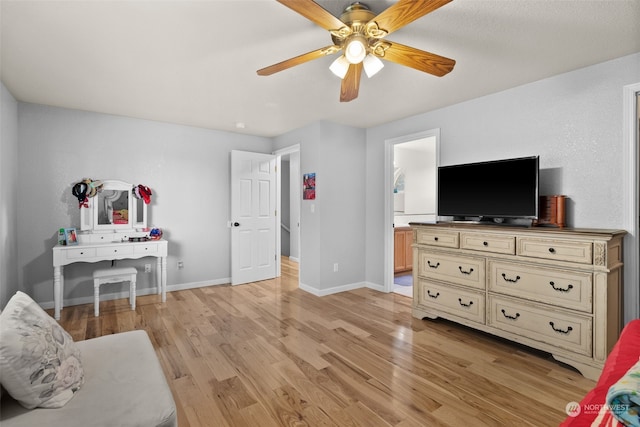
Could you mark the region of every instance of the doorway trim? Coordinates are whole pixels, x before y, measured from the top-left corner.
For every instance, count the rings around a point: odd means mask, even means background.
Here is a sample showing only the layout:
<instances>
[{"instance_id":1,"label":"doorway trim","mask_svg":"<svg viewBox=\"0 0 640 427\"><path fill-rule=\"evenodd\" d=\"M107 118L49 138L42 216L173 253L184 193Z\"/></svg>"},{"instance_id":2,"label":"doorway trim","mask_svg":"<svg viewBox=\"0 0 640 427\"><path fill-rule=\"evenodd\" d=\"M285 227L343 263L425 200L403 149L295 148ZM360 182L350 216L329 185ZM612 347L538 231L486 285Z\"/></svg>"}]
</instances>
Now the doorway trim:
<instances>
[{"instance_id":1,"label":"doorway trim","mask_svg":"<svg viewBox=\"0 0 640 427\"><path fill-rule=\"evenodd\" d=\"M394 145L435 136L436 152L436 168L440 162L440 128L429 130L385 140L384 187L384 277L383 292L393 292L394 266L394 209L393 200L394 150Z\"/></svg>"},{"instance_id":2,"label":"doorway trim","mask_svg":"<svg viewBox=\"0 0 640 427\"><path fill-rule=\"evenodd\" d=\"M623 178L623 209L624 217L623 226L628 233L625 237L626 244L624 248L624 282L630 285L624 287L624 324L632 319L640 317L640 292L639 285L640 281L638 264L639 226L639 193L638 189L639 169L639 155L638 145L640 138L638 126L640 114L638 110L638 102L637 98L640 94L640 82L623 87L623 135L625 156Z\"/></svg>"},{"instance_id":3,"label":"doorway trim","mask_svg":"<svg viewBox=\"0 0 640 427\"><path fill-rule=\"evenodd\" d=\"M300 153L300 143L271 152L276 156L276 199L277 213L276 218L278 231L276 234L276 254L277 258L276 269L276 277L281 277L281 235L280 231L281 217L281 203L282 199L281 190L282 183L281 172L281 161L283 156L295 153ZM301 241L300 231L300 227L297 227L298 239L298 286L301 275L300 272L302 268ZM301 204L299 199L294 203L298 203L300 213ZM297 182L301 182L298 178Z\"/></svg>"}]
</instances>

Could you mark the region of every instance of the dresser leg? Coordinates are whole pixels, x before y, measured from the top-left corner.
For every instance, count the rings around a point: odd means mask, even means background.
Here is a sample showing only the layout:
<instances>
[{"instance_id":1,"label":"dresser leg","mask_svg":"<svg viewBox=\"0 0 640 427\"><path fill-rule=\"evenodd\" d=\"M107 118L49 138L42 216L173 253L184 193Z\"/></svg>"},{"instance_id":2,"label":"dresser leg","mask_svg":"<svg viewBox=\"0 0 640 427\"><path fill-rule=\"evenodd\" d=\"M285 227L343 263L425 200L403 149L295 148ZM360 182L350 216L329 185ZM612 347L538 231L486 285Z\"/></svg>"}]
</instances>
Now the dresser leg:
<instances>
[{"instance_id":1,"label":"dresser leg","mask_svg":"<svg viewBox=\"0 0 640 427\"><path fill-rule=\"evenodd\" d=\"M157 294L161 296L162 290L162 257L158 257L157 259L156 266L156 278Z\"/></svg>"},{"instance_id":2,"label":"dresser leg","mask_svg":"<svg viewBox=\"0 0 640 427\"><path fill-rule=\"evenodd\" d=\"M62 267L57 265L54 269L54 287L53 291L54 295L54 317L57 321L60 319L61 303L61 283Z\"/></svg>"},{"instance_id":3,"label":"dresser leg","mask_svg":"<svg viewBox=\"0 0 640 427\"><path fill-rule=\"evenodd\" d=\"M573 367L579 371L584 377L596 381L598 381L602 371L602 368L599 368L589 365L575 361L569 359L558 355L552 354L553 358L560 362L564 363Z\"/></svg>"},{"instance_id":4,"label":"dresser leg","mask_svg":"<svg viewBox=\"0 0 640 427\"><path fill-rule=\"evenodd\" d=\"M413 317L420 319L427 318L431 319L435 319L439 317L437 314L433 314L418 308L414 308L413 307L412 312Z\"/></svg>"},{"instance_id":5,"label":"dresser leg","mask_svg":"<svg viewBox=\"0 0 640 427\"><path fill-rule=\"evenodd\" d=\"M161 270L162 272L161 279L162 301L162 302L166 302L166 298L167 276L167 258L163 256L162 261L162 266Z\"/></svg>"}]
</instances>

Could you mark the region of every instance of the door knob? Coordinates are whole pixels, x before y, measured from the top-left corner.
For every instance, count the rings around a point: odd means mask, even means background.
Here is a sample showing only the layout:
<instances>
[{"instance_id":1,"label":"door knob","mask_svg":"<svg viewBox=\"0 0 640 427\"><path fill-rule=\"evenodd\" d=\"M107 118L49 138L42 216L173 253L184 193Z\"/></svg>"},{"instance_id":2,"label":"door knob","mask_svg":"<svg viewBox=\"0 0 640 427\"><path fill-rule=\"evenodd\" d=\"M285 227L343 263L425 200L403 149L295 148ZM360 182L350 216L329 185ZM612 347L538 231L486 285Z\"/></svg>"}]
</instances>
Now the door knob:
<instances>
[{"instance_id":1,"label":"door knob","mask_svg":"<svg viewBox=\"0 0 640 427\"><path fill-rule=\"evenodd\" d=\"M234 222L233 225L235 227L237 227L241 225L237 222Z\"/></svg>"}]
</instances>

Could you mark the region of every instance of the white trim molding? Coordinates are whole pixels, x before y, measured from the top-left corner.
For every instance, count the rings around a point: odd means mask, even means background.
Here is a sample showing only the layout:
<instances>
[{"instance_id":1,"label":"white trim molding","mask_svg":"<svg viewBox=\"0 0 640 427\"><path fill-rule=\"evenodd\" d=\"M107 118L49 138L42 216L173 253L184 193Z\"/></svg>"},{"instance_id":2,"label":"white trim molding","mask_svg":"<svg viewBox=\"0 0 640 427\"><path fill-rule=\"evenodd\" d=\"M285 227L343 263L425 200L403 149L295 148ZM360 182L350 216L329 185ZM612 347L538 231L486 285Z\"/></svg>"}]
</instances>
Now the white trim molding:
<instances>
[{"instance_id":1,"label":"white trim molding","mask_svg":"<svg viewBox=\"0 0 640 427\"><path fill-rule=\"evenodd\" d=\"M381 292L386 292L385 290L385 286L383 285L371 282L365 282L366 287L373 290Z\"/></svg>"},{"instance_id":2,"label":"white trim molding","mask_svg":"<svg viewBox=\"0 0 640 427\"><path fill-rule=\"evenodd\" d=\"M211 286L223 285L231 283L231 277L219 279L170 285L167 286L167 292L171 292L176 291L192 289ZM62 307L66 307L85 304L94 304L94 295L65 299ZM129 298L129 291L120 291L122 292L102 293L100 295L100 301L104 301ZM136 290L136 297L147 295L158 295L157 288L156 286ZM44 309L54 309L54 301L46 301L38 304Z\"/></svg>"},{"instance_id":3,"label":"white trim molding","mask_svg":"<svg viewBox=\"0 0 640 427\"><path fill-rule=\"evenodd\" d=\"M282 185L281 170L281 164L282 156L289 155L295 153L300 153L300 143L298 143L272 152L272 154L276 156L277 160L276 185L276 196L277 216L276 214L277 223L281 223L281 201L282 197L281 192ZM278 258L276 265L276 277L280 277L282 275L280 258L282 246L280 230L276 234L276 255ZM301 256L301 242L300 229L299 225L297 229L298 235L298 256L295 260L299 265L298 276L300 281L300 272L301 264L300 260ZM300 204L300 200L292 202Z\"/></svg>"},{"instance_id":4,"label":"white trim molding","mask_svg":"<svg viewBox=\"0 0 640 427\"><path fill-rule=\"evenodd\" d=\"M382 291L387 293L393 291L394 266L394 215L393 192L394 170L393 166L394 156L394 145L431 137L435 137L436 151L436 168L440 164L440 129L436 128L429 130L385 140L384 163L384 269L384 283Z\"/></svg>"},{"instance_id":5,"label":"white trim molding","mask_svg":"<svg viewBox=\"0 0 640 427\"><path fill-rule=\"evenodd\" d=\"M320 297L342 292L363 288L367 287L365 282L360 282L338 286L325 289L318 289L302 283L301 282L299 288L303 290L316 296Z\"/></svg>"},{"instance_id":6,"label":"white trim molding","mask_svg":"<svg viewBox=\"0 0 640 427\"><path fill-rule=\"evenodd\" d=\"M623 133L625 152L624 158L623 189L624 199L623 203L624 223L624 229L629 233L625 236L624 255L624 322L626 323L633 319L640 317L640 295L639 254L638 250L639 242L639 218L638 205L639 201L638 184L638 162L639 154L638 150L639 132L639 117L637 96L640 92L640 82L623 87Z\"/></svg>"}]
</instances>

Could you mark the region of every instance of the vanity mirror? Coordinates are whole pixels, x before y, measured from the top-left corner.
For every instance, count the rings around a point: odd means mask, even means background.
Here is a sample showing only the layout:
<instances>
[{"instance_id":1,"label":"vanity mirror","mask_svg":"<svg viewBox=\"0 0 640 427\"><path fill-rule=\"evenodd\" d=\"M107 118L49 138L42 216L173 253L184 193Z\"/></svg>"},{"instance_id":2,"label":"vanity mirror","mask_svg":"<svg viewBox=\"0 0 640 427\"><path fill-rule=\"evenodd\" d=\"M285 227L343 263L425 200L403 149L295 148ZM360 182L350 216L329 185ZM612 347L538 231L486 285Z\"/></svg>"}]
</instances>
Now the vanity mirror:
<instances>
[{"instance_id":1,"label":"vanity mirror","mask_svg":"<svg viewBox=\"0 0 640 427\"><path fill-rule=\"evenodd\" d=\"M88 199L88 203L81 210L81 230L89 232L113 232L147 228L147 204L141 199L136 198L133 193L134 185L125 182L116 180L103 180L102 189L95 196Z\"/></svg>"},{"instance_id":2,"label":"vanity mirror","mask_svg":"<svg viewBox=\"0 0 640 427\"><path fill-rule=\"evenodd\" d=\"M147 205L151 202L152 190L143 185L133 185L119 180L94 180L86 178L72 186L71 193L77 198L80 209L80 227L63 229L63 240L52 248L54 273L53 284L54 306L54 317L59 320L65 294L64 272L67 267L77 263L92 263L121 260L132 260L154 256L157 260L155 271L157 292L162 295L162 301L166 302L168 241L162 238L162 230L155 228L148 230L147 225ZM150 271L145 264L145 271ZM80 232L74 233L79 228Z\"/></svg>"}]
</instances>

